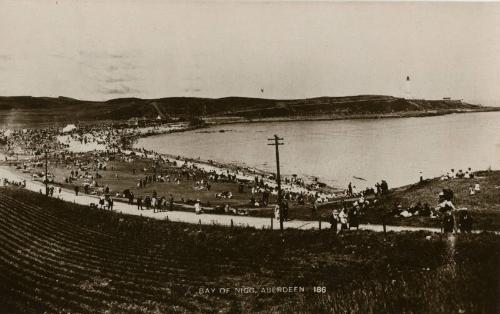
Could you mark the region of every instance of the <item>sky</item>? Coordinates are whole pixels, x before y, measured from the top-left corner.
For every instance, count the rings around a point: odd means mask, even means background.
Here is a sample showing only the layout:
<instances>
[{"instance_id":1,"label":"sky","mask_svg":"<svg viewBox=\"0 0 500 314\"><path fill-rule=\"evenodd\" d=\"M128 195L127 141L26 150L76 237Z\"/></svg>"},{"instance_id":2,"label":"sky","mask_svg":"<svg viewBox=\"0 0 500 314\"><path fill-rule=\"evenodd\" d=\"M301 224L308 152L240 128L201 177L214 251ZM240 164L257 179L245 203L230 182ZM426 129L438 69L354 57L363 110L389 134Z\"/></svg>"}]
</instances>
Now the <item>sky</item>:
<instances>
[{"instance_id":1,"label":"sky","mask_svg":"<svg viewBox=\"0 0 500 314\"><path fill-rule=\"evenodd\" d=\"M500 3L467 3L391 2L377 3L355 2L264 2L219 1L215 2L174 1L88 1L0 0L0 95L63 96L92 100L103 100L122 97L153 98L179 96L214 97L238 96L287 99L296 98L374 94L434 99L449 97L488 104L500 104ZM410 86L405 86L406 76L410 76Z\"/></svg>"}]
</instances>

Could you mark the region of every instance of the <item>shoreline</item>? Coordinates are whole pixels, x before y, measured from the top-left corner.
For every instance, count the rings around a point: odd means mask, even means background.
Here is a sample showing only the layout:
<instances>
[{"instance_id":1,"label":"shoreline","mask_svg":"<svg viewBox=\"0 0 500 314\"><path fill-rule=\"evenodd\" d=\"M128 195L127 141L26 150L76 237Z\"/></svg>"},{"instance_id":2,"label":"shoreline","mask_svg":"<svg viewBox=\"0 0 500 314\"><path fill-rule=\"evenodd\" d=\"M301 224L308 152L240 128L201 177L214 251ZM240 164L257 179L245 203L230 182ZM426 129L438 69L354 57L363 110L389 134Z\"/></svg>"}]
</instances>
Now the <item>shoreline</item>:
<instances>
[{"instance_id":1,"label":"shoreline","mask_svg":"<svg viewBox=\"0 0 500 314\"><path fill-rule=\"evenodd\" d=\"M400 112L392 114L356 115L328 117L322 116L316 116L314 117L306 116L285 118L281 117L277 118L245 119L240 117L235 120L231 120L231 117L221 121L207 121L204 125L192 126L168 132L141 134L137 139L153 137L158 137L173 133L201 130L207 130L226 125L262 123L275 123L320 121L363 120L375 120L405 118L420 118L458 114L489 112L499 112L500 108L490 107L487 107L475 110L460 110L430 111L422 112L418 111L412 112ZM266 175L274 175L275 172L269 171L254 167L242 164L228 163L218 160L213 160L214 164L225 169L234 170L238 168L247 169ZM191 162L210 165L210 161L205 159L197 159L201 157L193 157L181 155L180 157L184 160ZM327 187L337 192L344 189L341 185L327 185ZM316 176L306 174L301 177L309 182ZM135 150L142 150L144 147L138 147L135 142L130 149ZM171 158L175 158L178 156L168 153L160 153ZM218 116L214 119L219 119L223 117ZM205 133L213 133L209 131Z\"/></svg>"},{"instance_id":2,"label":"shoreline","mask_svg":"<svg viewBox=\"0 0 500 314\"><path fill-rule=\"evenodd\" d=\"M415 111L374 114L363 114L341 115L330 115L326 114L322 115L312 115L283 117L255 118L246 118L239 116L211 116L203 117L203 119L208 120L207 126L227 125L245 123L259 123L282 122L320 121L354 120L374 120L385 119L408 118L417 118L439 116L454 114L479 113L482 112L495 112L500 111L500 107L485 107L478 109L457 109L443 110ZM215 120L212 122L209 120Z\"/></svg>"}]
</instances>

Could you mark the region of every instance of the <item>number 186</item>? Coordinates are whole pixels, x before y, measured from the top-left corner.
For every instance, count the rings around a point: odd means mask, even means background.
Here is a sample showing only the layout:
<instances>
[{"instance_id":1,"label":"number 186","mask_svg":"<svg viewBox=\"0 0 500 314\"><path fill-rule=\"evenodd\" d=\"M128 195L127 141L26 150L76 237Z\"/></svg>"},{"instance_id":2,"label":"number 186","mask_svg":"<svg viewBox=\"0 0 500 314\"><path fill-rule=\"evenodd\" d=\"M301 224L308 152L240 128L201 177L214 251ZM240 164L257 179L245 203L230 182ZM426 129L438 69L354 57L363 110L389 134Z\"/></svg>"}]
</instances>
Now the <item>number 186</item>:
<instances>
[{"instance_id":1,"label":"number 186","mask_svg":"<svg viewBox=\"0 0 500 314\"><path fill-rule=\"evenodd\" d=\"M326 293L326 287L322 286L316 286L314 287L313 288L314 292L317 293Z\"/></svg>"}]
</instances>

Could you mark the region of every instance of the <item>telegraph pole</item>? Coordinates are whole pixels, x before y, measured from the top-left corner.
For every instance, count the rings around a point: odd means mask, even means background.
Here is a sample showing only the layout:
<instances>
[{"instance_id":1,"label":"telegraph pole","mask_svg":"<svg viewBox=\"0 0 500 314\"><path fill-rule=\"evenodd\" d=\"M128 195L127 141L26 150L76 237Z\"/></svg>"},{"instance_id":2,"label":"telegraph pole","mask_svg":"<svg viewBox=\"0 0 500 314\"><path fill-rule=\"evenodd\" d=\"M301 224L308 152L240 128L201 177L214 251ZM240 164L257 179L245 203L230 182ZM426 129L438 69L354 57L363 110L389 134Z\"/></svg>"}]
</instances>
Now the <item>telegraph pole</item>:
<instances>
[{"instance_id":1,"label":"telegraph pole","mask_svg":"<svg viewBox=\"0 0 500 314\"><path fill-rule=\"evenodd\" d=\"M48 192L48 150L46 146L47 145L44 145L45 157L45 194L47 197L49 193Z\"/></svg>"},{"instance_id":2,"label":"telegraph pole","mask_svg":"<svg viewBox=\"0 0 500 314\"><path fill-rule=\"evenodd\" d=\"M268 139L268 141L274 141L274 143L268 143L268 145L275 146L276 156L276 164L277 168L276 175L276 180L278 188L278 198L277 202L279 207L280 225L280 230L283 230L283 217L282 200L281 181L280 174L279 153L279 147L280 145L284 145L284 143L278 142L283 140L283 138L279 138L276 134L272 139Z\"/></svg>"}]
</instances>

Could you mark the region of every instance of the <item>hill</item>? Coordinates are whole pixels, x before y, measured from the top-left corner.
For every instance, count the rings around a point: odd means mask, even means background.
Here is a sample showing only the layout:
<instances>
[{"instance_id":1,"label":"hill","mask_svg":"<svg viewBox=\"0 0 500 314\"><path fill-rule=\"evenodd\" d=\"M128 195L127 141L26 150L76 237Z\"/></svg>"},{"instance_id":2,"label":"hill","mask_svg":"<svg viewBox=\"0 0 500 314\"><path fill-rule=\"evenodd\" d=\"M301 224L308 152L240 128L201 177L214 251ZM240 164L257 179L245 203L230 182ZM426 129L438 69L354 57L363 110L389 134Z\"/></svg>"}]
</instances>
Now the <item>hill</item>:
<instances>
[{"instance_id":1,"label":"hill","mask_svg":"<svg viewBox=\"0 0 500 314\"><path fill-rule=\"evenodd\" d=\"M357 115L390 114L405 112L442 113L465 111L489 110L489 108L458 101L448 100L427 100L407 99L388 96L366 95L342 97L326 97L292 100L284 100L232 97L214 99L206 98L177 97L153 99L127 98L121 98L104 101L86 101L63 97L54 98L21 96L13 97L0 97L0 124L14 126L50 125L81 121L112 120L123 120L135 117L154 118L158 116L184 118L195 116L200 117L237 117L243 119L285 118L301 116L311 117L326 115L348 116Z\"/></svg>"},{"instance_id":2,"label":"hill","mask_svg":"<svg viewBox=\"0 0 500 314\"><path fill-rule=\"evenodd\" d=\"M201 226L153 220L80 206L16 188L0 188L0 307L4 313L165 313L179 312L260 313L264 312L349 313L387 312L393 313L493 313L495 309L499 245L498 236L491 234L470 234L451 237L423 232L378 234L364 231L343 232L337 235L329 230L315 231L287 230L283 233L245 228L226 228L215 226ZM302 292L288 293L271 291L280 287L304 287ZM228 293L221 293L219 288L229 288ZM235 290L243 287L250 288L246 292ZM313 287L325 287L315 291Z\"/></svg>"}]
</instances>

